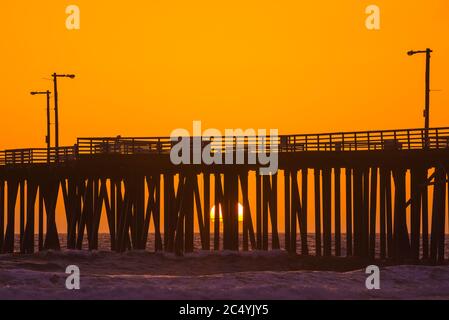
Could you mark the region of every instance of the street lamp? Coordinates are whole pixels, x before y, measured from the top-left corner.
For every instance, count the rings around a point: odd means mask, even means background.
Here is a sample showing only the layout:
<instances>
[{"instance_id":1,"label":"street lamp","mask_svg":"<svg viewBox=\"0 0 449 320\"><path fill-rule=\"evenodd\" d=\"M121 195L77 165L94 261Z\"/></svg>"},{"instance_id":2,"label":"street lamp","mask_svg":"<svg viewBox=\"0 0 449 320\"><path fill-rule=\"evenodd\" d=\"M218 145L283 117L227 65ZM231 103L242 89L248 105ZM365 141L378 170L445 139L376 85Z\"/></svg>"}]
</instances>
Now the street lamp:
<instances>
[{"instance_id":1,"label":"street lamp","mask_svg":"<svg viewBox=\"0 0 449 320\"><path fill-rule=\"evenodd\" d=\"M35 91L31 92L31 95L46 95L47 103L47 111L46 109L47 117L47 133L46 137L47 151L47 162L50 163L50 155L51 141L50 136L51 138L50 119L50 100L51 92L47 90L48 91Z\"/></svg>"},{"instance_id":2,"label":"street lamp","mask_svg":"<svg viewBox=\"0 0 449 320\"><path fill-rule=\"evenodd\" d=\"M425 50L414 51L412 50L407 53L410 57L411 56L418 54L426 54L426 62L425 85L425 108L424 112L425 124L425 146L428 147L429 143L429 139L430 117L430 65L431 53L433 52L429 47Z\"/></svg>"},{"instance_id":3,"label":"street lamp","mask_svg":"<svg viewBox=\"0 0 449 320\"><path fill-rule=\"evenodd\" d=\"M55 146L56 158L56 162L59 162L59 130L58 99L58 94L57 79L60 78L67 78L74 79L76 75L72 74L59 74L55 73L51 76L53 77L54 87L54 93L55 113Z\"/></svg>"}]
</instances>

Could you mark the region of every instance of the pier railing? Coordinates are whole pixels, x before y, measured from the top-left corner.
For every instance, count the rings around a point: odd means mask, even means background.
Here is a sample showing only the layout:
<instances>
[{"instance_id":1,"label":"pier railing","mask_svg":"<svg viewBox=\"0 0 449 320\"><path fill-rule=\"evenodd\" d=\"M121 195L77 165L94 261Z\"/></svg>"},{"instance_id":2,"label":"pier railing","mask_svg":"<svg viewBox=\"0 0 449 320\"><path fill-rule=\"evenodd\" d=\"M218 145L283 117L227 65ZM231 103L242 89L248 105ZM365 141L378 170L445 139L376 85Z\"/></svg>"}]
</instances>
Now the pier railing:
<instances>
[{"instance_id":1,"label":"pier railing","mask_svg":"<svg viewBox=\"0 0 449 320\"><path fill-rule=\"evenodd\" d=\"M61 162L65 162L75 160L77 159L78 153L75 147L59 147L57 153L56 148L52 148L49 150L46 148L16 149L1 151L0 154L0 165L17 165L38 164L53 163L58 161Z\"/></svg>"},{"instance_id":2,"label":"pier railing","mask_svg":"<svg viewBox=\"0 0 449 320\"><path fill-rule=\"evenodd\" d=\"M221 153L241 151L252 153L263 152L277 152L281 153L294 152L309 152L313 151L324 152L373 151L443 149L449 149L449 127L428 129L427 134L425 129L413 129L349 132L293 135L283 135L273 138L256 136L234 137L190 137L188 142L193 150L197 151L209 146L212 153L220 152ZM51 148L48 156L47 148L6 150L0 152L0 165L39 164L70 161L75 160L84 155L95 155L110 154L127 155L150 154L168 154L179 141L174 141L169 137L117 137L78 138L76 146L68 147L60 147L57 152L55 148Z\"/></svg>"},{"instance_id":3,"label":"pier railing","mask_svg":"<svg viewBox=\"0 0 449 320\"><path fill-rule=\"evenodd\" d=\"M389 130L379 131L353 132L307 135L294 135L281 137L281 139L286 139L286 146L293 146L294 152L299 148L305 151L364 151L387 150L409 150L432 149L444 149L449 148L449 128L433 128L428 130L426 135L426 130L422 129Z\"/></svg>"},{"instance_id":4,"label":"pier railing","mask_svg":"<svg viewBox=\"0 0 449 320\"><path fill-rule=\"evenodd\" d=\"M229 150L236 151L240 150L256 152L274 151L283 152L318 151L361 151L394 150L449 149L449 128L434 128L427 131L427 139L425 129L413 129L355 132L290 135L282 135L275 138L251 136L239 137L190 137L189 143L191 148L203 148L210 144L211 151L224 153ZM168 137L150 138L140 137L126 138L120 137L108 138L78 138L78 146L80 155L87 154L109 154L113 153L122 154L158 154L169 153L171 149L179 141L173 141Z\"/></svg>"}]
</instances>

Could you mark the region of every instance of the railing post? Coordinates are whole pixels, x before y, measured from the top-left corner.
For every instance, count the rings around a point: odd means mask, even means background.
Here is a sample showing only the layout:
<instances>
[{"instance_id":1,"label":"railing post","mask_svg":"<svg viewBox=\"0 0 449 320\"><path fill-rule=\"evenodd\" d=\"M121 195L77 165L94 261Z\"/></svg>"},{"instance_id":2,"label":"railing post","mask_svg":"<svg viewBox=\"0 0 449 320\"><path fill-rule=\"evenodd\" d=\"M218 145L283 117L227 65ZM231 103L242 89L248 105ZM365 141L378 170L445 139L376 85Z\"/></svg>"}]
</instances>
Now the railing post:
<instances>
[{"instance_id":1,"label":"railing post","mask_svg":"<svg viewBox=\"0 0 449 320\"><path fill-rule=\"evenodd\" d=\"M371 142L370 137L370 132L367 132L367 136L368 146L368 151L372 150L371 149L370 147L372 146L370 146Z\"/></svg>"},{"instance_id":2,"label":"railing post","mask_svg":"<svg viewBox=\"0 0 449 320\"><path fill-rule=\"evenodd\" d=\"M439 149L439 136L438 129L435 129L436 141L436 148ZM429 148L431 147L430 142L430 136L429 139Z\"/></svg>"},{"instance_id":3,"label":"railing post","mask_svg":"<svg viewBox=\"0 0 449 320\"><path fill-rule=\"evenodd\" d=\"M411 148L410 134L410 130L407 130L407 134L408 146L409 151Z\"/></svg>"},{"instance_id":4,"label":"railing post","mask_svg":"<svg viewBox=\"0 0 449 320\"><path fill-rule=\"evenodd\" d=\"M383 131L381 131L381 149L385 148L384 147L384 140Z\"/></svg>"},{"instance_id":5,"label":"railing post","mask_svg":"<svg viewBox=\"0 0 449 320\"><path fill-rule=\"evenodd\" d=\"M78 148L78 144L75 144L74 147L73 152L75 160L78 160L79 158L79 154L78 156L79 151Z\"/></svg>"}]
</instances>

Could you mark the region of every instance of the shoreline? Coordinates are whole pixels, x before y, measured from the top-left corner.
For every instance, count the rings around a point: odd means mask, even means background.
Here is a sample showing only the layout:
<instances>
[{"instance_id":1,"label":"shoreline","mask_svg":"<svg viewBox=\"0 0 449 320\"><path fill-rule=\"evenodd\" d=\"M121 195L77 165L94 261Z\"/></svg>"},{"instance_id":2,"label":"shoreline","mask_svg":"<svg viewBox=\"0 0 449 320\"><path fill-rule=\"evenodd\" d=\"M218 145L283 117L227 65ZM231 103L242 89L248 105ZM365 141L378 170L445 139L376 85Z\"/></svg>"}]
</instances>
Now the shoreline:
<instances>
[{"instance_id":1,"label":"shoreline","mask_svg":"<svg viewBox=\"0 0 449 320\"><path fill-rule=\"evenodd\" d=\"M372 263L362 260L330 257L325 258L293 256L281 251L273 252L253 252L237 254L233 252L203 253L192 254L184 257L139 251L129 252L121 254L97 251L90 252L80 251L49 251L31 255L0 255L0 298L7 300L23 299L28 300L83 300L223 300L336 300L397 299L449 299L449 266L399 265L388 263L380 263L380 290L367 290L366 285L367 275L366 267ZM66 290L66 281L69 277L65 269L70 265L79 266L81 283L80 290Z\"/></svg>"},{"instance_id":2,"label":"shoreline","mask_svg":"<svg viewBox=\"0 0 449 320\"><path fill-rule=\"evenodd\" d=\"M278 272L305 271L328 271L344 273L363 269L370 265L375 265L381 268L396 266L448 266L449 262L445 260L444 264L435 265L425 261L412 261L372 260L353 257L323 257L296 255L289 254L283 250L238 252L224 251L218 252L200 251L180 257L173 254L161 253L155 253L147 251L131 251L123 253L118 253L106 251L84 251L70 250L54 251L50 250L32 254L6 254L0 255L0 270L8 270L21 269L34 271L53 272L64 270L67 265L76 265L89 273L99 273L112 275L117 274L126 274L132 269L134 275L152 275L185 276L208 275L242 272L263 272L267 271Z\"/></svg>"}]
</instances>

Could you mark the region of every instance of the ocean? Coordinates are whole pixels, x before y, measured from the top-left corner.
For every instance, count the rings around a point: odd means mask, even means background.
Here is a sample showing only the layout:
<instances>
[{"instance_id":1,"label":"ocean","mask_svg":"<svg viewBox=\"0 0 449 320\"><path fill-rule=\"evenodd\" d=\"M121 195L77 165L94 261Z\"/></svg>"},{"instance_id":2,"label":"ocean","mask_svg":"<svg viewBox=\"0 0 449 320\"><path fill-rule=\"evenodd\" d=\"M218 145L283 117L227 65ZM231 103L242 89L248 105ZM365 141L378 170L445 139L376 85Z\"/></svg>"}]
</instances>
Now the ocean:
<instances>
[{"instance_id":1,"label":"ocean","mask_svg":"<svg viewBox=\"0 0 449 320\"><path fill-rule=\"evenodd\" d=\"M99 235L98 244L98 251L109 251L111 247L110 236L104 233ZM315 255L316 251L315 244L315 235L309 233L307 240L310 255ZM154 234L149 234L147 244L146 250L151 252L155 250L155 238ZM202 249L200 234L196 233L194 236L194 248L196 252ZM345 257L347 248L346 243L346 235L342 233L341 240L341 256ZM60 234L59 237L61 248L67 248L67 238L66 234ZM376 248L375 253L377 258L380 258L380 236L377 234L376 241ZM449 235L446 235L445 255L447 259L449 256ZM298 234L296 243L297 249L297 253L301 255L301 240ZM15 251L20 252L19 240L19 236L15 235ZM279 237L281 248L285 248L285 236L281 233ZM332 235L332 255L335 255L335 235ZM85 236L83 240L83 249L87 251L88 247L87 236ZM243 250L243 236L240 234L240 250ZM272 239L270 234L268 239L269 243L269 249L272 249ZM222 247L223 236L221 232L220 237L220 249ZM38 238L36 234L35 239L35 247L38 248ZM213 236L211 236L211 250L213 250ZM429 238L429 244L430 242L430 236Z\"/></svg>"},{"instance_id":2,"label":"ocean","mask_svg":"<svg viewBox=\"0 0 449 320\"><path fill-rule=\"evenodd\" d=\"M312 299L449 299L449 266L402 265L398 266L380 263L380 290L367 290L365 283L367 278L366 269L369 262L354 259L302 257L289 255L283 250L240 252L221 251L217 252L200 251L199 236L195 238L196 252L179 257L172 254L152 252L152 236L149 241L149 251L133 251L120 254L109 251L109 235L100 235L99 251L75 251L63 249L59 252L46 251L29 255L8 254L0 255L0 299L181 299L191 299L196 300L219 299L233 300L246 299L252 300L267 299L281 300ZM65 284L67 276L66 268L71 265L79 266L81 290L67 290ZM312 255L314 250L314 237L309 236L309 245ZM65 247L65 237L61 235L61 245Z\"/></svg>"}]
</instances>

